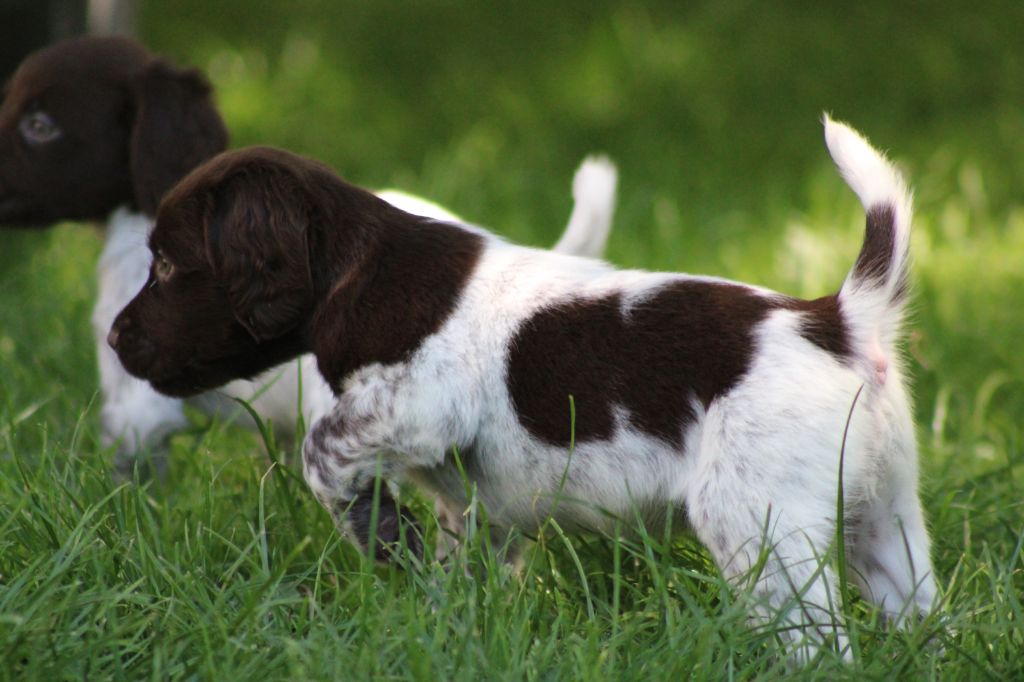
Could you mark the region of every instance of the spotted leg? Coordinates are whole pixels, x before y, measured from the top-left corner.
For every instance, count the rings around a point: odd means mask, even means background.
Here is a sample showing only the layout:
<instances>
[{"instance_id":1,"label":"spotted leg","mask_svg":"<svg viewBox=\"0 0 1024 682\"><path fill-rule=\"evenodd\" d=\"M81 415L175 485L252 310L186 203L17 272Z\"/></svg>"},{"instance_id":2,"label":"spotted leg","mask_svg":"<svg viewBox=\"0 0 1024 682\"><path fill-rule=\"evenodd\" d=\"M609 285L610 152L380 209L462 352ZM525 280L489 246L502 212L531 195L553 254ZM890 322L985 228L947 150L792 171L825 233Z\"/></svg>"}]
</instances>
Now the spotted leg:
<instances>
[{"instance_id":1,"label":"spotted leg","mask_svg":"<svg viewBox=\"0 0 1024 682\"><path fill-rule=\"evenodd\" d=\"M366 551L373 544L375 559L386 562L402 543L419 558L423 557L422 531L408 509L397 503L386 481L400 474L405 468L425 465L440 459L436 454L425 449L402 447L395 437L395 427L354 409L351 402L343 397L331 412L319 419L310 429L303 443L304 477L317 498L332 515L340 532ZM377 486L376 479L379 474L384 480ZM376 526L372 523L376 509Z\"/></svg>"}]
</instances>

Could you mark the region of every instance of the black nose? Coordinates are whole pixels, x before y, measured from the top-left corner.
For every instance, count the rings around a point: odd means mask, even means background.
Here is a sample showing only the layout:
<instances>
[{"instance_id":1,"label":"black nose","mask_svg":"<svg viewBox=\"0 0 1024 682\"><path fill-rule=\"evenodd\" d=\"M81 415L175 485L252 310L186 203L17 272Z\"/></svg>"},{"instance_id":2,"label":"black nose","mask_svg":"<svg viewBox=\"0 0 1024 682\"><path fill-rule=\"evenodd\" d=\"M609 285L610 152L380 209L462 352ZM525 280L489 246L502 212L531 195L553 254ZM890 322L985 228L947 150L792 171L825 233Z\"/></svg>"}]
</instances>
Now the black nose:
<instances>
[{"instance_id":1,"label":"black nose","mask_svg":"<svg viewBox=\"0 0 1024 682\"><path fill-rule=\"evenodd\" d=\"M107 336L107 342L110 347L116 351L118 346L118 343L124 329L129 326L128 318L120 315L114 322Z\"/></svg>"},{"instance_id":2,"label":"black nose","mask_svg":"<svg viewBox=\"0 0 1024 682\"><path fill-rule=\"evenodd\" d=\"M157 356L157 347L144 332L144 327L140 325L138 320L126 309L115 320L107 336L107 343L116 353L121 363L127 371L135 376L147 378Z\"/></svg>"}]
</instances>

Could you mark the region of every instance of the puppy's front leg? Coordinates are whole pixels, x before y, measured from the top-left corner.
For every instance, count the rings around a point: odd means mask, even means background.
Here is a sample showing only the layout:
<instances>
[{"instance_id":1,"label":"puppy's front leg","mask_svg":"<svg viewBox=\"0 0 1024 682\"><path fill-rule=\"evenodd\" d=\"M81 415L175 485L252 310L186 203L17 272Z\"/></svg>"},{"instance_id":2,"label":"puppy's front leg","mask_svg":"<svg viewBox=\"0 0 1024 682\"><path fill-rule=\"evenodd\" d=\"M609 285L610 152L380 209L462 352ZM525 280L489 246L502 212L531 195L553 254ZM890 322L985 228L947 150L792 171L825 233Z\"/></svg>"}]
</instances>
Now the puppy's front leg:
<instances>
[{"instance_id":1,"label":"puppy's front leg","mask_svg":"<svg viewBox=\"0 0 1024 682\"><path fill-rule=\"evenodd\" d=\"M396 502L388 485L383 481L376 492L375 480L379 472L386 479L407 467L416 464L418 458L413 454L399 451L391 428L379 420L352 409L352 403L342 398L332 411L317 421L308 432L303 444L303 466L305 479L316 497L332 515L340 532L353 541L366 553L373 544L375 560L388 561L403 543L418 559L423 557L422 530L407 509Z\"/></svg>"}]
</instances>

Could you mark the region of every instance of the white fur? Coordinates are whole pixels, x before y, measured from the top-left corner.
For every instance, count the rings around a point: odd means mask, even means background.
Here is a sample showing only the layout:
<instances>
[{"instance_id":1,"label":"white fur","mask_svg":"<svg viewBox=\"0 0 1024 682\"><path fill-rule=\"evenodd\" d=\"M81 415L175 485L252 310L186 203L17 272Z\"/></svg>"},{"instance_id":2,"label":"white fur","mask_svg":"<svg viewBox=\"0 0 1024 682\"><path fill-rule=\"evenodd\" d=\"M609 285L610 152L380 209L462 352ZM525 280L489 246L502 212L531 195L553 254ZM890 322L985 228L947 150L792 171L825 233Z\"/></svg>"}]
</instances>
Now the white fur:
<instances>
[{"instance_id":1,"label":"white fur","mask_svg":"<svg viewBox=\"0 0 1024 682\"><path fill-rule=\"evenodd\" d=\"M181 401L164 396L153 390L147 382L134 378L124 370L116 354L106 343L107 335L117 314L136 294L147 280L151 258L147 241L152 222L144 216L132 213L125 209L118 209L112 214L107 226L106 241L98 265L98 298L92 314L93 333L96 340L103 403L101 410L103 444L108 445L120 438L122 452L135 453L147 443L163 437L185 425L185 419Z\"/></svg>"},{"instance_id":2,"label":"white fur","mask_svg":"<svg viewBox=\"0 0 1024 682\"><path fill-rule=\"evenodd\" d=\"M459 218L437 204L399 190L388 189L379 192L378 196L394 206L412 214L441 220L459 222Z\"/></svg>"},{"instance_id":3,"label":"white fur","mask_svg":"<svg viewBox=\"0 0 1024 682\"><path fill-rule=\"evenodd\" d=\"M612 221L615 203L617 180L617 169L606 156L589 156L583 162L575 174L573 185L574 208L564 234L553 249L558 252L596 258L602 258ZM603 230L594 228L603 225Z\"/></svg>"},{"instance_id":4,"label":"white fur","mask_svg":"<svg viewBox=\"0 0 1024 682\"><path fill-rule=\"evenodd\" d=\"M906 268L909 255L910 229L912 214L912 197L898 171L858 133L844 124L834 121L826 115L824 121L826 143L840 173L858 197L866 211L881 205L890 206L894 213L895 243L888 278L884 283L857 280L851 272L842 286L840 296L852 304L852 309L863 319L850 319L861 348L873 348L873 359L878 364L885 359L878 356L882 348L892 347L902 325L903 307L891 305L901 274Z\"/></svg>"},{"instance_id":5,"label":"white fur","mask_svg":"<svg viewBox=\"0 0 1024 682\"><path fill-rule=\"evenodd\" d=\"M153 224L147 217L118 208L109 218L106 241L98 267L98 299L92 315L93 330L96 341L102 393L102 436L105 446L118 442L118 466L129 470L135 457L143 449L158 445L163 438L186 425L182 401L159 394L147 383L128 375L105 340L115 316L135 295L147 280L151 257L146 241ZM334 403L334 396L317 371L315 357L308 356L269 371L253 381L233 381L218 391L204 394L188 401L204 411L229 419L241 414L241 407L230 398L246 399L262 417L285 429L294 429L298 420L300 399L305 422L309 424L327 412ZM615 167L605 159L601 167L608 194L601 194L599 186L581 194L575 189L581 184L580 175L591 175L589 161L584 162L574 182L575 206L568 230L588 253L602 253L610 228L614 203ZM395 190L386 190L379 195L404 211L448 221L458 221L457 217L432 202ZM575 245L561 243L557 247L570 254Z\"/></svg>"},{"instance_id":6,"label":"white fur","mask_svg":"<svg viewBox=\"0 0 1024 682\"><path fill-rule=\"evenodd\" d=\"M897 366L885 382L872 384L853 400L870 377L807 340L798 327L802 312L778 308L755 326L752 364L736 385L705 408L686 395L698 417L686 430L683 451L630 426L625 408L617 408L618 425L610 439L578 443L573 452L537 440L520 424L505 380L510 343L523 322L548 305L621 293L625 310L672 281L719 281L689 276L620 271L597 261L515 246L490 237L454 312L406 363L365 366L344 379L334 410L313 426L304 446L305 475L313 491L329 509L342 509L375 473L380 460L386 473L419 482L454 507L467 504L466 488L453 463L452 445L466 453L467 472L494 525L534 531L549 513L564 527L613 531L613 520L642 518L656 534L669 506L682 513L729 579L749 578L758 603L754 614L766 615L781 609L794 628L782 634L797 644L796 657L808 658L831 632L843 647L846 639L832 615L837 602L836 577L828 560L834 541L840 453L848 415L852 414L843 469L849 567L865 596L893 618L931 608L935 595L928 538L917 496L916 452L911 414ZM874 177L873 199L903 198L900 177L852 131L829 124L830 147L845 175L863 186ZM890 313L857 296L847 296L843 313L860 325ZM872 352L858 336L856 353ZM778 296L750 286L755 296Z\"/></svg>"}]
</instances>

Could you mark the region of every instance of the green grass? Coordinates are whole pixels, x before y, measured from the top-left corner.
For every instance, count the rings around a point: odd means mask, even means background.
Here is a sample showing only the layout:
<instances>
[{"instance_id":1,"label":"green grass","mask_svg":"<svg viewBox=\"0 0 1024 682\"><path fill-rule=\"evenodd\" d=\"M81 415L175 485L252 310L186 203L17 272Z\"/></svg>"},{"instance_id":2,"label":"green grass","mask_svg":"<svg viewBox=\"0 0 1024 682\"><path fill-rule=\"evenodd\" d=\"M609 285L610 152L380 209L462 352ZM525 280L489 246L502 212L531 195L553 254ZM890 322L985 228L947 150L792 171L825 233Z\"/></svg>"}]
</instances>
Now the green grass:
<instances>
[{"instance_id":1,"label":"green grass","mask_svg":"<svg viewBox=\"0 0 1024 682\"><path fill-rule=\"evenodd\" d=\"M186 0L142 5L142 34L155 49L210 71L236 145L270 142L324 159L355 183L417 191L520 242L549 244L568 215L570 174L585 152L606 150L621 166L620 203L608 258L619 265L718 274L812 297L836 290L859 247L863 214L828 163L817 118L825 108L894 153L917 191L914 255L915 310L907 343L919 429L924 500L944 602L942 612L905 632L889 630L859 601L849 613L859 655L849 666L827 656L800 676L833 679L1019 679L1024 677L1024 430L1024 311L1024 209L1019 200L1024 171L1024 4L997 0L964 8L880 2L767 9L750 2L716 2L677 10L676 3L517 3L515 11L483 3L214 3ZM96 369L88 320L101 235L70 224L50 232L0 235L0 676L28 679L133 678L302 679L745 679L786 675L771 628L747 626L745 597L725 585L700 545L688 539L564 538L555 533L530 552L521 578L501 569L483 536L472 539L455 570L375 568L341 540L300 482L276 469L257 435L195 416L192 429L173 438L171 474L163 484L118 484L109 476L111 453L99 447ZM281 443L282 465L297 472L295 443ZM431 525L430 508L420 500L414 510Z\"/></svg>"}]
</instances>

